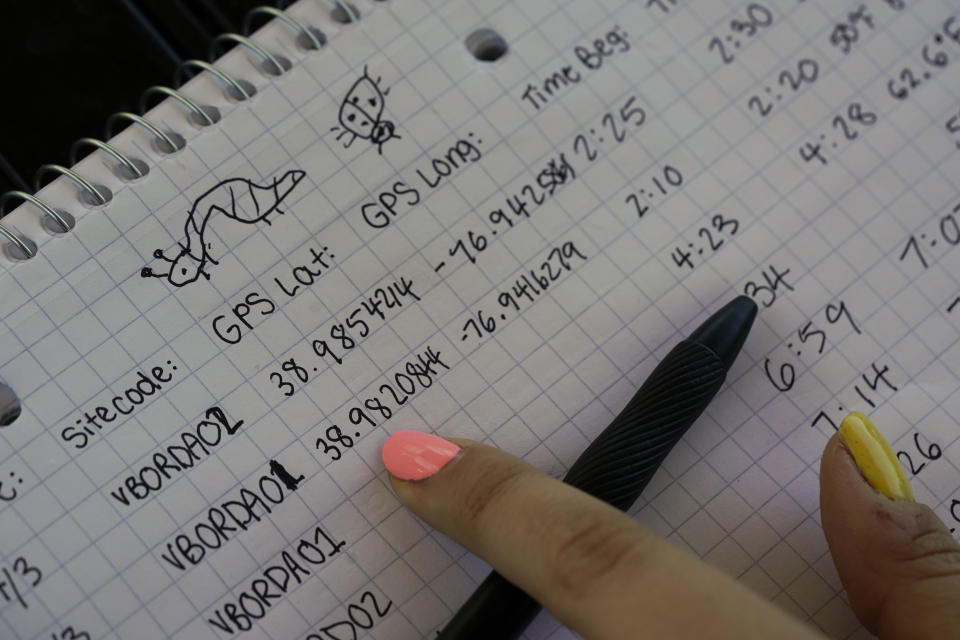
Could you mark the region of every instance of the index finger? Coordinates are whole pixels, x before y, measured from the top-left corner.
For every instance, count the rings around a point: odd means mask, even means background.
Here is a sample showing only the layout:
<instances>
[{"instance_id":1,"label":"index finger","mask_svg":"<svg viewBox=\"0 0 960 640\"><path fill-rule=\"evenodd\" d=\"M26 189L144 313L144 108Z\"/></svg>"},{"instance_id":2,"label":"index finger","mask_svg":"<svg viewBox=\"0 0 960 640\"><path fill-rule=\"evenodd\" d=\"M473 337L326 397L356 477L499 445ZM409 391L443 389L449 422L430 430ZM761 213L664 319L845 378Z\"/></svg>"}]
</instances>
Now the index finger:
<instances>
[{"instance_id":1,"label":"index finger","mask_svg":"<svg viewBox=\"0 0 960 640\"><path fill-rule=\"evenodd\" d=\"M436 472L421 480L403 480L392 474L391 483L400 500L421 518L491 564L495 570L548 608L556 617L587 638L635 638L639 632L650 637L752 637L815 638L810 631L733 580L677 548L615 508L553 478L505 452L469 440L445 439L417 432L397 432L384 444L384 456L389 471L398 472L397 455L415 455L416 448L437 439L439 450L446 451L433 462Z\"/></svg>"}]
</instances>

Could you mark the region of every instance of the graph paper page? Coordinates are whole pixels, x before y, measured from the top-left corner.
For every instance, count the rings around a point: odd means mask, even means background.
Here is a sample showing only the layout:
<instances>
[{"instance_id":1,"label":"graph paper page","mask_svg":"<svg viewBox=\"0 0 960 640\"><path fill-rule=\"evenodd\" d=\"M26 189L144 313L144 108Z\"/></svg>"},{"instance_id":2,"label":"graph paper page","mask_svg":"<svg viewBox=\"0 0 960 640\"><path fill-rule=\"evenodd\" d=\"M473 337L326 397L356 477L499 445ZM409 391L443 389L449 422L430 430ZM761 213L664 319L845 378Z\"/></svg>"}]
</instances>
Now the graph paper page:
<instances>
[{"instance_id":1,"label":"graph paper page","mask_svg":"<svg viewBox=\"0 0 960 640\"><path fill-rule=\"evenodd\" d=\"M16 209L2 224L38 243L37 257L22 262L0 256L0 378L23 403L20 418L0 430L0 637L414 639L435 636L490 568L404 510L390 490L379 452L388 434L407 427L491 443L558 477L621 409L669 348L738 293L754 297L761 310L748 340L716 399L671 453L630 514L833 638L868 638L849 608L821 530L818 506L818 457L837 424L852 409L869 413L899 453L918 498L960 528L960 297L960 17L948 1L594 0L360 2L358 22L340 24L317 2L295 4L288 15L324 33L326 45L312 52L290 25L274 20L252 38L274 61L240 46L216 63L255 92L247 101L228 96L216 75L202 72L181 90L217 121L207 126L171 99L146 114L160 130L182 135L183 148L171 154L143 127L128 128L111 143L149 169L141 179L121 179L115 158L98 150L75 167L80 175L109 189L110 202L92 206L66 178L53 182L39 197L76 218L72 232L51 233L32 204ZM525 637L551 640L576 637L544 612ZM494 31L474 37L494 62L477 60L464 42L481 27Z\"/></svg>"}]
</instances>

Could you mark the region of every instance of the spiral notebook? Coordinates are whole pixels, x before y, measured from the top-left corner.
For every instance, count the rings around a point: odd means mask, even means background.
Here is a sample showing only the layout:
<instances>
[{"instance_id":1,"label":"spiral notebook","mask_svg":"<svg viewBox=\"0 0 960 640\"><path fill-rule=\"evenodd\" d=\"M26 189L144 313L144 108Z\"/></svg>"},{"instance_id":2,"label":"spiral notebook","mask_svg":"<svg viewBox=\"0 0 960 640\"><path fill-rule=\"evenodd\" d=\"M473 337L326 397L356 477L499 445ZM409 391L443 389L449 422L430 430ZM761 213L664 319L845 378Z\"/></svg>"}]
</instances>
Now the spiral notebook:
<instances>
[{"instance_id":1,"label":"spiral notebook","mask_svg":"<svg viewBox=\"0 0 960 640\"><path fill-rule=\"evenodd\" d=\"M111 117L104 140L79 140L70 154L84 157L35 194L5 195L4 207L29 199L0 221L0 393L6 425L0 431L0 636L27 638L432 638L485 575L489 567L403 510L389 488L378 450L390 432L411 427L493 443L558 476L608 423L671 346L729 298L744 292L760 304L758 321L724 388L631 509L633 516L834 638L865 637L847 603L819 526L817 469L824 444L846 411L867 411L891 439L919 497L960 528L960 186L960 16L947 0L793 1L592 0L526 1L357 0L353 5L296 2L248 39L228 34L211 45L212 64L190 62L194 77L177 89L147 88L142 113ZM526 631L527 638L575 638L546 612Z\"/></svg>"}]
</instances>

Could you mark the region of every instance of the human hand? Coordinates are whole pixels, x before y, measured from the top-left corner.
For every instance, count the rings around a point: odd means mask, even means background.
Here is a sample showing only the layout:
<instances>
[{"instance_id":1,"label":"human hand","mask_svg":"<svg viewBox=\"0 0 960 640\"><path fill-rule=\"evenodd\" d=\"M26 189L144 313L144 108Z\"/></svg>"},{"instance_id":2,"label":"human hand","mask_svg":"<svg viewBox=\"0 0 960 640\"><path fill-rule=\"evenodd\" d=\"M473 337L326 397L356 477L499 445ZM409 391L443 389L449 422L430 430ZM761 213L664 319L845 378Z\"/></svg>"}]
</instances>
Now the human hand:
<instances>
[{"instance_id":1,"label":"human hand","mask_svg":"<svg viewBox=\"0 0 960 640\"><path fill-rule=\"evenodd\" d=\"M394 434L385 444L383 454L394 490L402 502L430 525L456 540L549 609L559 620L589 640L652 638L818 638L818 634L731 578L675 546L620 511L549 476L505 452L471 441L407 431ZM821 514L827 540L855 613L865 626L884 640L960 638L960 547L930 508L907 499L889 499L868 484L839 434L827 443L821 464ZM852 441L847 428L848 443L870 478L898 496L904 493L889 463L899 465L892 453L875 442Z\"/></svg>"}]
</instances>

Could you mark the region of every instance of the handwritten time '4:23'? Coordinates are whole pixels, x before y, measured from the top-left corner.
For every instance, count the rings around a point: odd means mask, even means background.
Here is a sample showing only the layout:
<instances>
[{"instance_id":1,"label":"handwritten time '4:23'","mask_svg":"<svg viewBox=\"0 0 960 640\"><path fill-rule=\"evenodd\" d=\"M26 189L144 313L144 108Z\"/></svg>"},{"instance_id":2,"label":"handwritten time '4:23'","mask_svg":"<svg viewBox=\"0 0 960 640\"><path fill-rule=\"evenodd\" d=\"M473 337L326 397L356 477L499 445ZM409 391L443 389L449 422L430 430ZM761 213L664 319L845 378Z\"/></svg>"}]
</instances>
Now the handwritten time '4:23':
<instances>
[{"instance_id":1,"label":"handwritten time '4:23'","mask_svg":"<svg viewBox=\"0 0 960 640\"><path fill-rule=\"evenodd\" d=\"M674 264L679 268L686 266L693 270L695 266L691 259L694 251L700 256L704 256L705 250L710 255L717 251L725 244L724 235L731 237L736 234L739 229L739 221L733 218L726 218L721 214L716 214L711 219L711 226L700 227L697 232L697 237L706 241L699 247L692 242L687 242L688 252L680 247L676 247L671 254Z\"/></svg>"}]
</instances>

